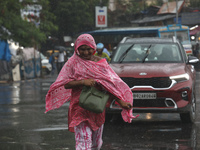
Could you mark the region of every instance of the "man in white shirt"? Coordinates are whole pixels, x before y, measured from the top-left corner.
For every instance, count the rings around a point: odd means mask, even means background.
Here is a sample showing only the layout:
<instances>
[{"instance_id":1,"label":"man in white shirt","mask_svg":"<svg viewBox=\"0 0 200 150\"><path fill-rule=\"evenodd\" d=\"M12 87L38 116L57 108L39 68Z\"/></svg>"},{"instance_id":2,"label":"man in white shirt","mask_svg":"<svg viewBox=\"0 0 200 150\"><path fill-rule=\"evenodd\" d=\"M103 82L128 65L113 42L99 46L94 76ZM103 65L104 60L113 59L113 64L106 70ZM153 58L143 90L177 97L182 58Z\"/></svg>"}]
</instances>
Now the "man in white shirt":
<instances>
[{"instance_id":1,"label":"man in white shirt","mask_svg":"<svg viewBox=\"0 0 200 150\"><path fill-rule=\"evenodd\" d=\"M57 67L58 75L61 70L65 62L65 59L66 55L65 51L60 51L58 55L57 63Z\"/></svg>"}]
</instances>

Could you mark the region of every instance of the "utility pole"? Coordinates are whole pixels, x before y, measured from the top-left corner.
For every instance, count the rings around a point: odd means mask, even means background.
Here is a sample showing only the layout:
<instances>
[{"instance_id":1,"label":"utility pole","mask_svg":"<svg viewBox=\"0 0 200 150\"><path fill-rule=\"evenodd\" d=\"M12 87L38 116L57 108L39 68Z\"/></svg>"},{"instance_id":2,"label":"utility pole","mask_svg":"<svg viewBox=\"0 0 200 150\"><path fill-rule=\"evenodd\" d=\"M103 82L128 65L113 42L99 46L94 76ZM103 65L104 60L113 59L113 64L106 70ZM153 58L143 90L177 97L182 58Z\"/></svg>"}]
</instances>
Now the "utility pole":
<instances>
[{"instance_id":1,"label":"utility pole","mask_svg":"<svg viewBox=\"0 0 200 150\"><path fill-rule=\"evenodd\" d=\"M102 0L100 0L100 5L102 8Z\"/></svg>"}]
</instances>

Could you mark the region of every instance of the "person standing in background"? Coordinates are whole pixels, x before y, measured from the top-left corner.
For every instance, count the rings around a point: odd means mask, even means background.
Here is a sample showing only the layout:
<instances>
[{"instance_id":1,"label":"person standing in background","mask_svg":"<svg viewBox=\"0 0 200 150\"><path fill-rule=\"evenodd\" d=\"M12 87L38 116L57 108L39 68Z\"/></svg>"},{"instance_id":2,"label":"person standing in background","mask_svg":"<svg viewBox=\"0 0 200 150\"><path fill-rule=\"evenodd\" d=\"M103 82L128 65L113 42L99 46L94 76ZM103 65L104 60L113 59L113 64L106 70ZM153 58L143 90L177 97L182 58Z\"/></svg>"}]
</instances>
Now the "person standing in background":
<instances>
[{"instance_id":1,"label":"person standing in background","mask_svg":"<svg viewBox=\"0 0 200 150\"><path fill-rule=\"evenodd\" d=\"M58 74L59 74L65 62L65 61L66 57L65 59L66 55L65 51L61 51L60 49L58 56L57 63L57 68Z\"/></svg>"},{"instance_id":2,"label":"person standing in background","mask_svg":"<svg viewBox=\"0 0 200 150\"><path fill-rule=\"evenodd\" d=\"M50 64L51 62L52 68L51 75L54 75L56 70L56 63L55 58L55 54L54 49L49 59Z\"/></svg>"}]
</instances>

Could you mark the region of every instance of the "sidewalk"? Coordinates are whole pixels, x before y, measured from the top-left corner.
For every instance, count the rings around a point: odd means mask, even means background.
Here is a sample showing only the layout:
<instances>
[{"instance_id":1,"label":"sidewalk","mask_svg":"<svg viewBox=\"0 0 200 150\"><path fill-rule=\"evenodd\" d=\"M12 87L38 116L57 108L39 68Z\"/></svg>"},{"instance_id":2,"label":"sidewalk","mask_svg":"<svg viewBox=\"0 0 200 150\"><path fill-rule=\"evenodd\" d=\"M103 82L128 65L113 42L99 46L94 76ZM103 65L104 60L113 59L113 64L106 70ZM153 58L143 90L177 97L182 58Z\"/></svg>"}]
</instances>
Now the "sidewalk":
<instances>
[{"instance_id":1,"label":"sidewalk","mask_svg":"<svg viewBox=\"0 0 200 150\"><path fill-rule=\"evenodd\" d=\"M24 82L34 81L41 80L48 80L55 81L58 75L56 74L54 75L47 75L39 77L34 78L24 79L16 81L10 80L0 80L0 84L7 84L11 83Z\"/></svg>"}]
</instances>

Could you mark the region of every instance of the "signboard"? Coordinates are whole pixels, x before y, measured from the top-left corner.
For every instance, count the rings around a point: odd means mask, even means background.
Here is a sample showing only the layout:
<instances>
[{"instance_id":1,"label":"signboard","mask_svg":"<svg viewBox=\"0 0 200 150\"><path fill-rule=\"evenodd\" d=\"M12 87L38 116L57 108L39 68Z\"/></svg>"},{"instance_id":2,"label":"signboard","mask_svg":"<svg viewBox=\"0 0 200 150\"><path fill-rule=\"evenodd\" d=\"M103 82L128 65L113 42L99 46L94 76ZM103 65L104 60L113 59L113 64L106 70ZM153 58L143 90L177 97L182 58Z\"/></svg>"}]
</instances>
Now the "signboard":
<instances>
[{"instance_id":1,"label":"signboard","mask_svg":"<svg viewBox=\"0 0 200 150\"><path fill-rule=\"evenodd\" d=\"M96 27L107 27L107 7L106 6L100 7L101 6L97 6L95 7L96 17Z\"/></svg>"},{"instance_id":2,"label":"signboard","mask_svg":"<svg viewBox=\"0 0 200 150\"><path fill-rule=\"evenodd\" d=\"M169 30L180 30L182 28L179 26L169 26Z\"/></svg>"}]
</instances>

